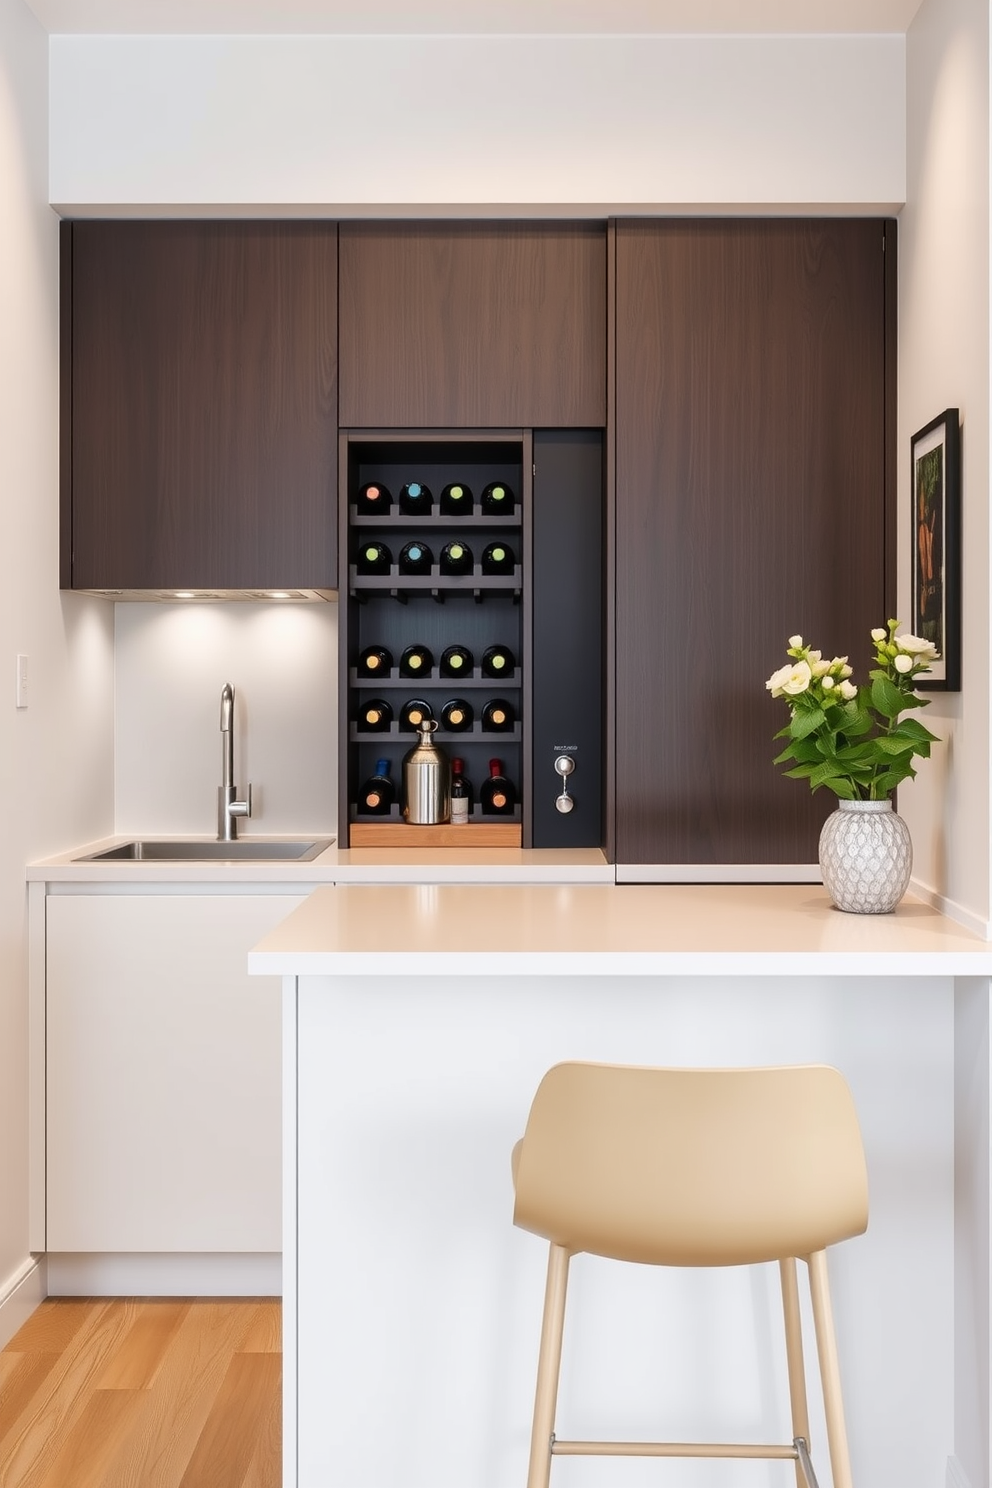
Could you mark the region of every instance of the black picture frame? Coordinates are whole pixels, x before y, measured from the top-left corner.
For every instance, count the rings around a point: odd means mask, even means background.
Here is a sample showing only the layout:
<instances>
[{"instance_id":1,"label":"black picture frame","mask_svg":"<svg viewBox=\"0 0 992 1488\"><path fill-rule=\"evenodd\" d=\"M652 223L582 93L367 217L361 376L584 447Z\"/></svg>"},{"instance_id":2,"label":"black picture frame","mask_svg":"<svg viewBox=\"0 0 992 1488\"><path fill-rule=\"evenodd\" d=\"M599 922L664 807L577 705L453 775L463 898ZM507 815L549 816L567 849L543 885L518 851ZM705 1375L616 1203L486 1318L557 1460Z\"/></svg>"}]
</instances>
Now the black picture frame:
<instances>
[{"instance_id":1,"label":"black picture frame","mask_svg":"<svg viewBox=\"0 0 992 1488\"><path fill-rule=\"evenodd\" d=\"M912 617L906 629L936 645L939 655L929 671L918 676L914 684L919 690L961 691L961 474L959 409L949 407L911 437Z\"/></svg>"}]
</instances>

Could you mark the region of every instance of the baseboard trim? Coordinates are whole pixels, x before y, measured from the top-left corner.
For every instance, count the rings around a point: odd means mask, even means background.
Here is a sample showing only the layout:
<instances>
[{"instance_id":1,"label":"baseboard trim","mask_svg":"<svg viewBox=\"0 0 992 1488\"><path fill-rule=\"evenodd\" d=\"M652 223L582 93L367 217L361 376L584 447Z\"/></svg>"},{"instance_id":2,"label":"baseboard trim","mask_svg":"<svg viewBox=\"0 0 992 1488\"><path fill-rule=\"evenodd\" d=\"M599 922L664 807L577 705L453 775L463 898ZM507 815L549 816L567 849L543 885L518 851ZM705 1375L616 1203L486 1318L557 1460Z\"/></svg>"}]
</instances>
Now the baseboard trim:
<instances>
[{"instance_id":1,"label":"baseboard trim","mask_svg":"<svg viewBox=\"0 0 992 1488\"><path fill-rule=\"evenodd\" d=\"M818 864L616 864L616 883L709 884L745 884L822 883L822 877Z\"/></svg>"},{"instance_id":2,"label":"baseboard trim","mask_svg":"<svg viewBox=\"0 0 992 1488\"><path fill-rule=\"evenodd\" d=\"M42 1256L31 1256L0 1288L0 1348L4 1347L45 1298L47 1294L47 1267L46 1258Z\"/></svg>"},{"instance_id":3,"label":"baseboard trim","mask_svg":"<svg viewBox=\"0 0 992 1488\"><path fill-rule=\"evenodd\" d=\"M971 1488L970 1482L959 1460L954 1456L950 1456L947 1461L945 1481L945 1488Z\"/></svg>"},{"instance_id":4,"label":"baseboard trim","mask_svg":"<svg viewBox=\"0 0 992 1488\"><path fill-rule=\"evenodd\" d=\"M49 1253L47 1272L48 1296L218 1296L261 1297L282 1296L282 1256L277 1253Z\"/></svg>"},{"instance_id":5,"label":"baseboard trim","mask_svg":"<svg viewBox=\"0 0 992 1488\"><path fill-rule=\"evenodd\" d=\"M934 888L913 877L910 881L910 891L947 917L986 941L992 940L992 923L976 915L953 900L941 894Z\"/></svg>"}]
</instances>

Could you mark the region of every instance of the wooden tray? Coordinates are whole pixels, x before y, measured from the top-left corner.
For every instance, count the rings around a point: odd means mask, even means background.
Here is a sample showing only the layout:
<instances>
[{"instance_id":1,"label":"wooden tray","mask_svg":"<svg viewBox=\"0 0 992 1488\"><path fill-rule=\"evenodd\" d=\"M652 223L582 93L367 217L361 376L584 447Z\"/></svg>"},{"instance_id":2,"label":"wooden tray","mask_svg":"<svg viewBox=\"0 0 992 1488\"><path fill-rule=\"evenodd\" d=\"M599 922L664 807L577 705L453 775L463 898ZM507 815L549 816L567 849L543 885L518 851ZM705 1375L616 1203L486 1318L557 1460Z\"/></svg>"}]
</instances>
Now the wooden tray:
<instances>
[{"instance_id":1,"label":"wooden tray","mask_svg":"<svg viewBox=\"0 0 992 1488\"><path fill-rule=\"evenodd\" d=\"M349 824L349 845L354 848L363 847L441 848L464 847L501 847L520 848L522 844L522 828L520 823L494 821L490 823L469 823L462 825L417 826L399 822L362 822Z\"/></svg>"}]
</instances>

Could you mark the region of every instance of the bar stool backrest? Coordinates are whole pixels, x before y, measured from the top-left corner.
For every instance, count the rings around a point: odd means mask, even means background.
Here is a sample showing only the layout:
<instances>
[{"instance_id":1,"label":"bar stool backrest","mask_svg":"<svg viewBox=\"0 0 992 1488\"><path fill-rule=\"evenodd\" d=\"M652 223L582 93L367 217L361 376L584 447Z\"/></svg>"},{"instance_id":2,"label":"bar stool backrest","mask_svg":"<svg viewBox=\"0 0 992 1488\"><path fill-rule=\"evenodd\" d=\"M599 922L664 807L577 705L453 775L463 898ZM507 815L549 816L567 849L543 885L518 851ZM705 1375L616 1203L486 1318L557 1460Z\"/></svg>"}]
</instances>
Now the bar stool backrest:
<instances>
[{"instance_id":1,"label":"bar stool backrest","mask_svg":"<svg viewBox=\"0 0 992 1488\"><path fill-rule=\"evenodd\" d=\"M805 1256L866 1230L868 1214L867 1174L857 1118L849 1087L836 1069L819 1065L753 1069L666 1069L565 1062L548 1070L534 1097L524 1137L514 1153L515 1224L573 1252L585 1251L630 1262L683 1266L726 1266Z\"/></svg>"}]
</instances>

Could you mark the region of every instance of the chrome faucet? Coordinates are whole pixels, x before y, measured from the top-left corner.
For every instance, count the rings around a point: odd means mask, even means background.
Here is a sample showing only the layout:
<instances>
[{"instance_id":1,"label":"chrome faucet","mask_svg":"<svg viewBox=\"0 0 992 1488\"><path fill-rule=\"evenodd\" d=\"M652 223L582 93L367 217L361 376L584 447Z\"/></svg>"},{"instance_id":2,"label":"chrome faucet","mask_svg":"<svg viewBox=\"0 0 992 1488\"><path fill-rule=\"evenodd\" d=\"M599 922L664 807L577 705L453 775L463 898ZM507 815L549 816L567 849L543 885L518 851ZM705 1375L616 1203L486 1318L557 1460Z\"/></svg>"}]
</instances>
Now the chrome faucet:
<instances>
[{"instance_id":1,"label":"chrome faucet","mask_svg":"<svg viewBox=\"0 0 992 1488\"><path fill-rule=\"evenodd\" d=\"M233 782L234 776L234 689L230 683L225 683L221 695L220 728L222 735L222 782L218 792L218 841L231 842L237 840L237 818L252 816L252 788L249 782L246 800L236 800L237 789Z\"/></svg>"}]
</instances>

